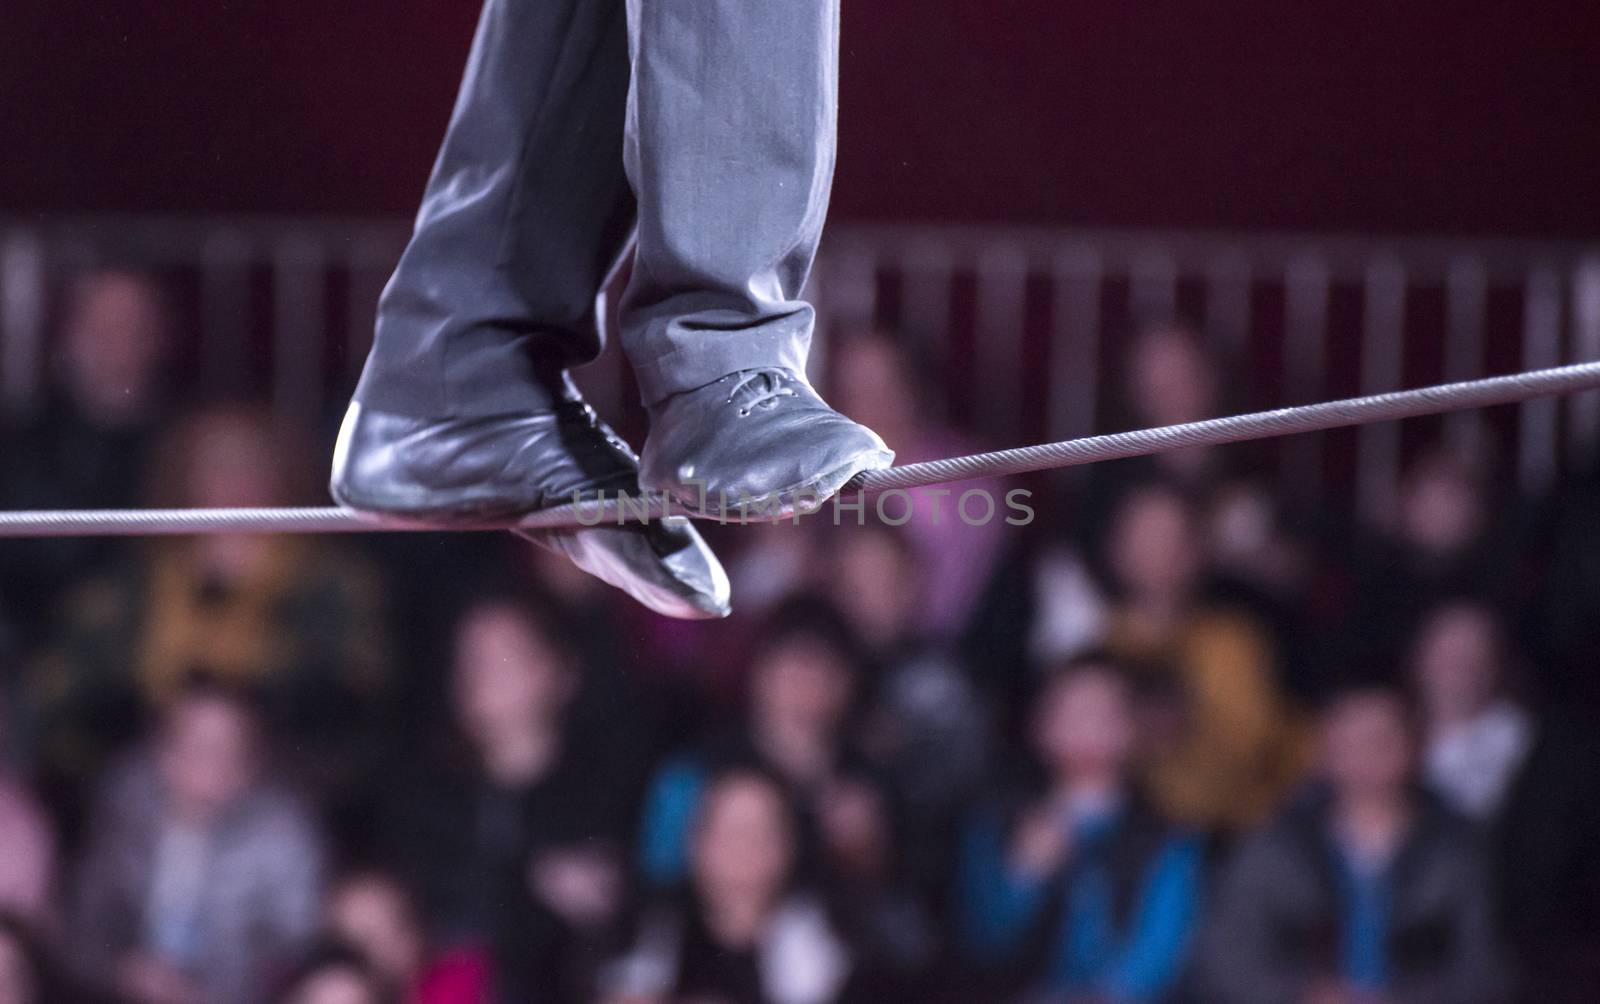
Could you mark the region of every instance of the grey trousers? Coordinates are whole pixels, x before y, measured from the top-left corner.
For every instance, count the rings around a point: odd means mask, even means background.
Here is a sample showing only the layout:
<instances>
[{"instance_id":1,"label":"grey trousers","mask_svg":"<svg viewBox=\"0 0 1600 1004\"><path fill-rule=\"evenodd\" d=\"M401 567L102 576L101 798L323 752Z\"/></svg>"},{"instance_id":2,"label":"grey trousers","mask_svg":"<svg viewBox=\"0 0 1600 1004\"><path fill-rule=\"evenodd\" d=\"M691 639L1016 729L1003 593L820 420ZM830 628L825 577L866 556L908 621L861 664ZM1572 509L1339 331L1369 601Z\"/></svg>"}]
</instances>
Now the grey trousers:
<instances>
[{"instance_id":1,"label":"grey trousers","mask_svg":"<svg viewBox=\"0 0 1600 1004\"><path fill-rule=\"evenodd\" d=\"M402 415L442 418L524 412L548 406L567 368L592 360L603 346L594 308L598 292L636 233L635 266L621 305L621 342L649 405L741 369L780 365L802 372L815 315L800 297L823 228L835 160L839 0L486 0L454 112L425 193L411 240L380 301L375 339L356 397L365 406Z\"/></svg>"}]
</instances>

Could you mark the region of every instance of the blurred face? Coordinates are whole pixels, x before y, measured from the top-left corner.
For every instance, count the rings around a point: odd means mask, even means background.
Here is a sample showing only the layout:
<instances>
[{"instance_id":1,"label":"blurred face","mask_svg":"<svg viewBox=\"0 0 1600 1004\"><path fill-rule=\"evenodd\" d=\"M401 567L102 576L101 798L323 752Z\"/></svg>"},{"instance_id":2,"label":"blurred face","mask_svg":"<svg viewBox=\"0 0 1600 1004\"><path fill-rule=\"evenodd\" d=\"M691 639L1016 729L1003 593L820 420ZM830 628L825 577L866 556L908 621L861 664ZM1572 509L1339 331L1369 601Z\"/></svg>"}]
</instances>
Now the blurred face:
<instances>
[{"instance_id":1,"label":"blurred face","mask_svg":"<svg viewBox=\"0 0 1600 1004\"><path fill-rule=\"evenodd\" d=\"M1149 491L1135 494L1126 500L1113 525L1110 552L1113 575L1123 587L1137 596L1172 598L1181 596L1192 590L1202 570L1202 554L1194 519L1183 500L1165 491Z\"/></svg>"},{"instance_id":2,"label":"blurred face","mask_svg":"<svg viewBox=\"0 0 1600 1004\"><path fill-rule=\"evenodd\" d=\"M766 652L752 669L751 692L754 713L758 722L806 731L832 732L842 724L851 698L851 672L841 655L824 642L796 635Z\"/></svg>"},{"instance_id":3,"label":"blurred face","mask_svg":"<svg viewBox=\"0 0 1600 1004\"><path fill-rule=\"evenodd\" d=\"M1134 348L1130 376L1130 397L1140 418L1152 425L1166 425L1190 422L1215 417L1216 378L1211 363L1193 332L1180 328L1162 328L1148 332L1139 339Z\"/></svg>"},{"instance_id":4,"label":"blurred face","mask_svg":"<svg viewBox=\"0 0 1600 1004\"><path fill-rule=\"evenodd\" d=\"M879 335L847 341L841 346L835 374L836 390L833 397L841 411L860 423L876 430L890 430L891 435L902 436L911 432L916 424L918 411L914 382L906 371L906 363L901 351L888 339ZM891 446L907 448L915 444L890 442Z\"/></svg>"},{"instance_id":5,"label":"blurred face","mask_svg":"<svg viewBox=\"0 0 1600 1004\"><path fill-rule=\"evenodd\" d=\"M254 779L257 765L255 728L247 711L230 701L212 697L180 697L168 713L158 757L162 776L175 811L190 822L206 822L247 791Z\"/></svg>"},{"instance_id":6,"label":"blurred face","mask_svg":"<svg viewBox=\"0 0 1600 1004\"><path fill-rule=\"evenodd\" d=\"M25 950L9 934L0 932L0 1004L31 1004L38 998L34 975Z\"/></svg>"},{"instance_id":7,"label":"blurred face","mask_svg":"<svg viewBox=\"0 0 1600 1004\"><path fill-rule=\"evenodd\" d=\"M334 892L329 905L329 927L339 940L356 948L389 980L399 986L410 986L421 966L424 952L423 940L409 901L397 886L379 876L364 876L347 881Z\"/></svg>"},{"instance_id":8,"label":"blurred face","mask_svg":"<svg viewBox=\"0 0 1600 1004\"><path fill-rule=\"evenodd\" d=\"M136 416L150 404L160 366L170 341L169 323L157 292L146 280L132 274L112 273L87 278L74 292L62 331L66 388L80 407L108 422Z\"/></svg>"},{"instance_id":9,"label":"blurred face","mask_svg":"<svg viewBox=\"0 0 1600 1004\"><path fill-rule=\"evenodd\" d=\"M831 579L840 593L852 597L846 613L861 636L879 646L898 642L908 631L915 618L919 594L910 556L903 551L899 543L887 533L872 532L849 535L836 552Z\"/></svg>"},{"instance_id":10,"label":"blurred face","mask_svg":"<svg viewBox=\"0 0 1600 1004\"><path fill-rule=\"evenodd\" d=\"M692 848L692 866L696 886L707 899L714 901L723 897L755 897L770 901L782 891L792 863L793 841L789 810L783 794L765 777L734 774L723 779L704 795L702 812Z\"/></svg>"},{"instance_id":11,"label":"blurred face","mask_svg":"<svg viewBox=\"0 0 1600 1004\"><path fill-rule=\"evenodd\" d=\"M570 695L570 671L557 649L516 610L490 606L469 614L457 637L454 664L455 703L460 724L468 736L479 742L492 742L497 737L534 726L558 716Z\"/></svg>"},{"instance_id":12,"label":"blurred face","mask_svg":"<svg viewBox=\"0 0 1600 1004\"><path fill-rule=\"evenodd\" d=\"M286 489L280 472L281 459L269 431L253 418L242 415L218 414L203 420L190 445L191 453L187 459L184 493L188 504L199 507L256 507L283 503Z\"/></svg>"},{"instance_id":13,"label":"blurred face","mask_svg":"<svg viewBox=\"0 0 1600 1004\"><path fill-rule=\"evenodd\" d=\"M1077 672L1053 684L1042 696L1037 718L1035 740L1041 756L1049 768L1058 775L1121 773L1130 758L1134 740L1134 727L1129 695L1124 684L1110 672L1091 669Z\"/></svg>"},{"instance_id":14,"label":"blurred face","mask_svg":"<svg viewBox=\"0 0 1600 1004\"><path fill-rule=\"evenodd\" d=\"M1480 535L1484 522L1484 509L1477 484L1467 472L1446 459L1437 458L1424 461L1407 477L1401 500L1400 529L1402 537L1415 548L1434 555L1448 556L1469 548Z\"/></svg>"},{"instance_id":15,"label":"blurred face","mask_svg":"<svg viewBox=\"0 0 1600 1004\"><path fill-rule=\"evenodd\" d=\"M1393 795L1403 789L1411 777L1414 753L1414 739L1401 701L1394 695L1376 691L1347 696L1326 713L1323 726L1326 772L1329 780L1342 796Z\"/></svg>"},{"instance_id":16,"label":"blurred face","mask_svg":"<svg viewBox=\"0 0 1600 1004\"><path fill-rule=\"evenodd\" d=\"M333 966L319 971L308 977L289 998L289 1004L378 1004L379 994L365 975L356 969L342 966Z\"/></svg>"},{"instance_id":17,"label":"blurred face","mask_svg":"<svg viewBox=\"0 0 1600 1004\"><path fill-rule=\"evenodd\" d=\"M1426 623L1417 641L1413 662L1415 682L1429 716L1451 720L1469 717L1484 709L1494 697L1500 680L1498 625L1492 613L1477 607L1464 605L1443 610Z\"/></svg>"}]
</instances>

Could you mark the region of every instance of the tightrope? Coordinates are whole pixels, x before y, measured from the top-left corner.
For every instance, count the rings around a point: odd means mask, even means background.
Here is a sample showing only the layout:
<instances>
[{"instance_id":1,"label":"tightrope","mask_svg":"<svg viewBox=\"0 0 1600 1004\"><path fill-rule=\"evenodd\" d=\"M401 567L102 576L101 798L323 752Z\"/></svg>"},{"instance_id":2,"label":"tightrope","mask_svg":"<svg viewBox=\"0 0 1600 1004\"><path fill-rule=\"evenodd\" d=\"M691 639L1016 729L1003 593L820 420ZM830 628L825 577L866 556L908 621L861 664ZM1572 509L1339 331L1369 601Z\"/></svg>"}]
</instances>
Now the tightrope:
<instances>
[{"instance_id":1,"label":"tightrope","mask_svg":"<svg viewBox=\"0 0 1600 1004\"><path fill-rule=\"evenodd\" d=\"M859 475L845 486L840 495L875 495L890 491L1061 468L1203 446L1210 446L1521 402L1548 396L1600 390L1600 362L1589 362L1489 378L1030 446L900 466ZM610 499L563 504L514 519L462 526L433 526L389 521L330 507L33 511L0 512L0 537L134 536L239 533L335 533L462 530L557 530L679 515L702 516L674 503L652 496L645 499Z\"/></svg>"}]
</instances>

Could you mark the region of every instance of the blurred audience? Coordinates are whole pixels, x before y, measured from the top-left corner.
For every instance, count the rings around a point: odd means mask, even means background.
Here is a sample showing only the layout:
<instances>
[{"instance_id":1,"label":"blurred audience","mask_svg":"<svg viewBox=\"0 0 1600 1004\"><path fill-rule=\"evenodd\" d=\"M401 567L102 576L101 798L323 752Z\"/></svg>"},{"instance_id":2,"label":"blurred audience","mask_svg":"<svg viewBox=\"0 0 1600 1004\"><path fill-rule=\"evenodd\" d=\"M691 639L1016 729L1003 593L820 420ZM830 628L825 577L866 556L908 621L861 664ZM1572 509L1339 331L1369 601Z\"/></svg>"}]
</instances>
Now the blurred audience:
<instances>
[{"instance_id":1,"label":"blurred audience","mask_svg":"<svg viewBox=\"0 0 1600 1004\"><path fill-rule=\"evenodd\" d=\"M421 915L410 893L395 876L378 870L348 872L335 883L328 896L326 926L338 943L354 947L371 968L394 993L396 1004L481 1004L488 999L490 973L482 954L462 949L437 953L429 949Z\"/></svg>"},{"instance_id":2,"label":"blurred audience","mask_svg":"<svg viewBox=\"0 0 1600 1004\"><path fill-rule=\"evenodd\" d=\"M1570 479L1550 501L1503 496L1486 458L1427 449L1408 462L1393 513L1355 515L1337 491L1316 499L1260 474L1251 451L1229 446L1110 464L1059 481L1034 528L1005 525L1004 494L1020 485L979 483L1003 510L977 528L960 518L957 491L886 499L880 517L720 530L745 615L715 624L655 618L509 535L411 534L358 539L235 536L1 545L0 722L0 1004L591 1004L954 1004L1584 1002L1600 997L1600 735L1593 712L1600 487ZM263 505L320 500L308 451L264 411L237 403L171 415L172 309L149 275L104 268L68 289L48 401L2 435L4 506ZM835 398L913 462L973 449L931 406L940 395L904 342L870 331L834 346ZM1228 411L1227 367L1186 324L1160 323L1130 339L1117 423L1128 427L1190 422ZM1368 684L1333 686L1354 668L1383 667ZM345 864L325 890L324 858Z\"/></svg>"},{"instance_id":3,"label":"blurred audience","mask_svg":"<svg viewBox=\"0 0 1600 1004\"><path fill-rule=\"evenodd\" d=\"M1160 713L1151 716L1152 735L1145 778L1153 802L1172 818L1195 826L1237 828L1259 821L1303 769L1305 739L1280 685L1271 636L1247 611L1210 604L1202 588L1206 567L1194 506L1179 489L1158 481L1132 487L1116 507L1105 544L1111 599L1103 640L1106 648L1138 675Z\"/></svg>"},{"instance_id":4,"label":"blurred audience","mask_svg":"<svg viewBox=\"0 0 1600 1004\"><path fill-rule=\"evenodd\" d=\"M1507 1000L1511 969L1499 945L1489 866L1470 827L1416 787L1418 732L1400 690L1372 684L1335 693L1322 715L1323 783L1294 802L1268 826L1245 841L1228 867L1209 927L1203 977L1204 993L1227 1003L1301 1001L1307 1004L1363 1004L1387 1001L1493 1002Z\"/></svg>"},{"instance_id":5,"label":"blurred audience","mask_svg":"<svg viewBox=\"0 0 1600 1004\"><path fill-rule=\"evenodd\" d=\"M1509 652L1502 624L1492 608L1467 599L1439 606L1423 620L1411 653L1412 680L1420 702L1424 726L1423 771L1426 781L1454 811L1483 823L1498 819L1538 737L1533 716L1509 695L1505 677Z\"/></svg>"},{"instance_id":6,"label":"blurred audience","mask_svg":"<svg viewBox=\"0 0 1600 1004\"><path fill-rule=\"evenodd\" d=\"M133 734L144 703L164 704L194 668L256 690L300 780L332 799L348 796L363 777L385 683L386 648L379 582L362 560L339 547L311 537L208 535L190 538L154 538L123 562L73 588L56 618L49 645L32 666L34 711L42 737L41 766L54 787L68 791ZM203 410L184 419L165 436L156 459L154 500L158 505L212 507L290 504L307 499L307 456L263 410L230 406Z\"/></svg>"},{"instance_id":7,"label":"blurred audience","mask_svg":"<svg viewBox=\"0 0 1600 1004\"><path fill-rule=\"evenodd\" d=\"M1057 670L1044 684L1036 703L1032 742L1043 769L1043 781L1014 803L983 813L971 826L964 850L961 919L966 948L988 972L987 986L975 999L1143 1002L1167 999L1181 978L1201 912L1202 849L1197 838L1171 825L1142 798L1133 775L1136 735L1135 695L1123 671L1102 658L1090 657Z\"/></svg>"},{"instance_id":8,"label":"blurred audience","mask_svg":"<svg viewBox=\"0 0 1600 1004\"><path fill-rule=\"evenodd\" d=\"M168 410L167 360L174 340L173 319L164 289L152 274L109 266L77 277L66 290L46 397L39 409L0 437L0 452L7 460L0 474L0 500L7 509L120 508L138 503L147 456ZM123 549L113 541L89 539L6 541L0 551L0 592L14 610L29 642L35 642L58 595L92 569Z\"/></svg>"},{"instance_id":9,"label":"blurred audience","mask_svg":"<svg viewBox=\"0 0 1600 1004\"><path fill-rule=\"evenodd\" d=\"M821 579L852 600L839 609L861 643L871 678L866 684L859 744L863 754L896 794L904 834L898 850L910 875L925 886L942 882L958 816L985 778L992 741L989 708L965 665L945 646L927 636L919 617L927 576L919 554L900 527L875 524L835 529L820 567Z\"/></svg>"},{"instance_id":10,"label":"blurred audience","mask_svg":"<svg viewBox=\"0 0 1600 1004\"><path fill-rule=\"evenodd\" d=\"M993 479L978 479L946 487L921 488L883 498L877 506L869 502L864 520L900 523L926 572L918 615L923 632L942 641L957 640L967 628L1009 537L1007 491L1015 487ZM937 395L934 382L926 376L903 342L884 332L865 332L841 340L834 349L832 398L843 413L877 431L896 453L896 463L905 464L973 453L979 449L967 436L935 419L932 407ZM844 511L840 519L850 523L852 516Z\"/></svg>"},{"instance_id":11,"label":"blurred audience","mask_svg":"<svg viewBox=\"0 0 1600 1004\"><path fill-rule=\"evenodd\" d=\"M1421 453L1407 467L1401 481L1396 511L1357 552L1353 566L1356 601L1351 613L1366 629L1347 641L1351 660L1388 665L1401 660L1408 632L1428 606L1449 596L1470 593L1509 602L1518 600L1521 561L1501 537L1514 529L1515 512L1508 506L1500 506L1501 520L1493 519L1497 501L1490 496L1484 473L1472 459L1438 447Z\"/></svg>"},{"instance_id":12,"label":"blurred audience","mask_svg":"<svg viewBox=\"0 0 1600 1004\"><path fill-rule=\"evenodd\" d=\"M647 911L640 922L637 945L604 974L602 999L611 1004L672 1004L677 1001L716 1004L840 1004L847 999L852 964L850 948L818 900L797 884L798 834L790 799L782 783L750 767L737 767L706 779L690 825L687 886L676 902Z\"/></svg>"},{"instance_id":13,"label":"blurred audience","mask_svg":"<svg viewBox=\"0 0 1600 1004\"><path fill-rule=\"evenodd\" d=\"M265 999L265 992L315 933L320 899L323 845L307 806L268 779L268 755L257 708L239 691L198 675L178 685L149 743L108 775L95 807L85 849L77 866L68 928L69 960L89 983L135 1004L247 1004Z\"/></svg>"},{"instance_id":14,"label":"blurred audience","mask_svg":"<svg viewBox=\"0 0 1600 1004\"><path fill-rule=\"evenodd\" d=\"M417 890L431 925L429 936L441 949L493 955L497 1001L543 1000L581 1000L591 953L620 913L623 877L621 852L633 785L612 763L606 735L576 733L568 727L570 711L584 673L563 630L538 610L511 597L489 597L470 604L457 629L452 676L452 743L429 751L392 791L380 837L408 883Z\"/></svg>"},{"instance_id":15,"label":"blurred audience","mask_svg":"<svg viewBox=\"0 0 1600 1004\"><path fill-rule=\"evenodd\" d=\"M1600 805L1590 796L1600 785L1600 748L1591 732L1563 715L1535 715L1516 690L1518 662L1504 617L1484 599L1456 596L1431 609L1421 622L1411 648L1410 674L1421 705L1425 732L1424 769L1429 786L1452 808L1480 825L1494 855L1496 885L1505 932L1523 963L1525 1001L1558 1002L1583 1000L1600 982L1600 937L1590 920L1600 914L1600 868L1593 853L1600 844Z\"/></svg>"},{"instance_id":16,"label":"blurred audience","mask_svg":"<svg viewBox=\"0 0 1600 1004\"><path fill-rule=\"evenodd\" d=\"M860 645L844 619L825 602L800 597L774 612L749 661L747 717L742 727L710 737L696 749L671 757L655 776L644 804L639 866L647 887L659 890L681 889L687 879L692 829L708 777L739 766L761 770L781 784L798 823L796 869L824 896L857 945L863 978L893 983L917 971L933 948L925 915L906 887L915 883L915 854L897 854L896 809L888 786L854 737L866 670Z\"/></svg>"},{"instance_id":17,"label":"blurred audience","mask_svg":"<svg viewBox=\"0 0 1600 1004\"><path fill-rule=\"evenodd\" d=\"M642 873L657 888L679 887L687 877L692 826L708 777L724 769L747 764L767 771L781 782L801 823L798 866L812 879L824 876L850 883L882 879L889 847L888 805L850 733L863 671L860 646L842 618L823 602L800 598L775 613L749 662L747 718L741 727L711 738L698 749L672 757L653 778L645 805L640 848Z\"/></svg>"}]
</instances>

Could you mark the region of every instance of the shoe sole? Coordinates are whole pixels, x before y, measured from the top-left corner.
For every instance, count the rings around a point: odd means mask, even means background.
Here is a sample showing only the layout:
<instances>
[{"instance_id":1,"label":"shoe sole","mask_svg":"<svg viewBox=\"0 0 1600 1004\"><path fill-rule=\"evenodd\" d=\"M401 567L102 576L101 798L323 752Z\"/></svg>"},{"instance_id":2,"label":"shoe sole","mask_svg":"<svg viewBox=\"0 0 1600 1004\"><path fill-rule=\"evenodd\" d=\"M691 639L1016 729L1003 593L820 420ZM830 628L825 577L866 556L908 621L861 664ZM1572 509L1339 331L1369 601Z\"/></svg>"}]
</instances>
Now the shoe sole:
<instances>
[{"instance_id":1,"label":"shoe sole","mask_svg":"<svg viewBox=\"0 0 1600 1004\"><path fill-rule=\"evenodd\" d=\"M892 464L894 453L887 451L874 451L870 454L857 457L848 464L809 480L759 497L742 499L737 506L697 506L673 493L669 493L671 499L695 517L712 519L726 523L769 523L794 518L802 501L814 504L815 508L810 508L799 514L806 515L818 510L856 476L867 471L884 469ZM758 514L755 518L743 518L743 514L752 511ZM742 518L729 518L730 511L740 513Z\"/></svg>"},{"instance_id":2,"label":"shoe sole","mask_svg":"<svg viewBox=\"0 0 1600 1004\"><path fill-rule=\"evenodd\" d=\"M330 496L341 509L373 524L401 529L437 529L443 531L475 528L473 524L514 520L564 503L541 506L516 505L493 499L465 499L449 505L426 505L418 504L430 494L424 489L400 493L402 501L397 503L393 495L381 503L335 484L330 486Z\"/></svg>"}]
</instances>

